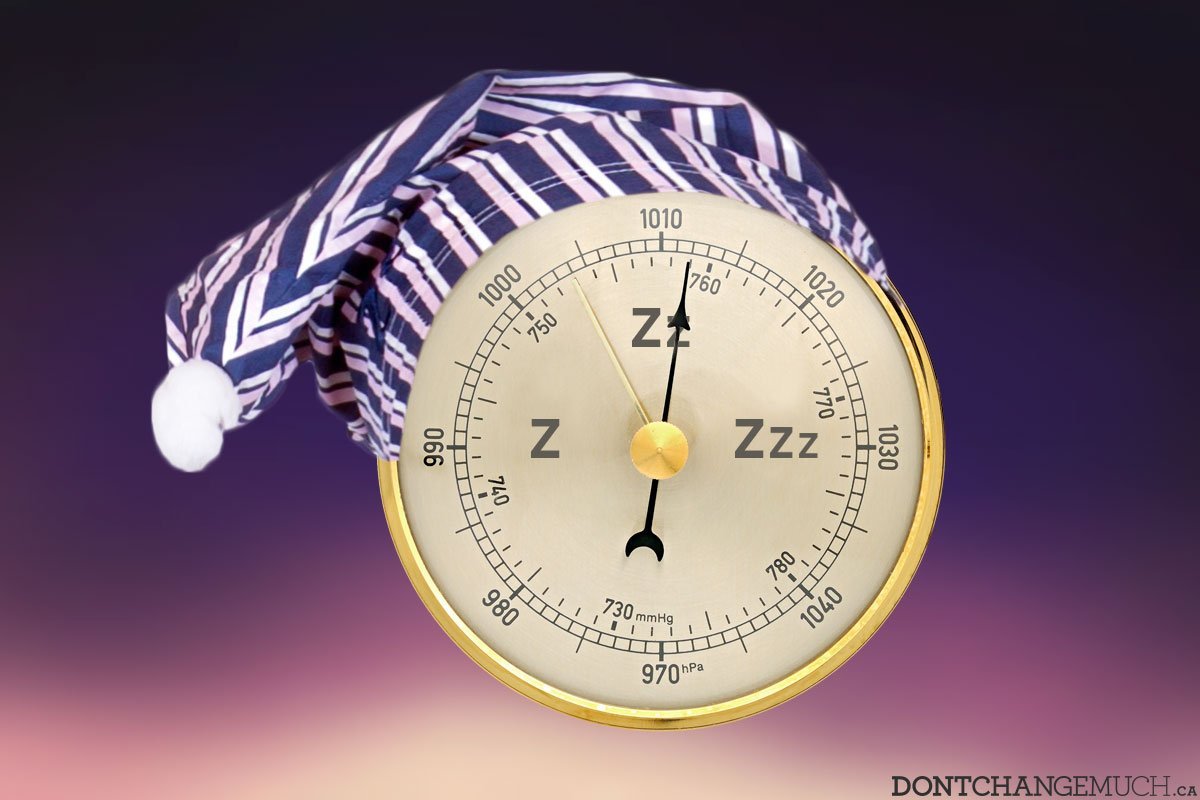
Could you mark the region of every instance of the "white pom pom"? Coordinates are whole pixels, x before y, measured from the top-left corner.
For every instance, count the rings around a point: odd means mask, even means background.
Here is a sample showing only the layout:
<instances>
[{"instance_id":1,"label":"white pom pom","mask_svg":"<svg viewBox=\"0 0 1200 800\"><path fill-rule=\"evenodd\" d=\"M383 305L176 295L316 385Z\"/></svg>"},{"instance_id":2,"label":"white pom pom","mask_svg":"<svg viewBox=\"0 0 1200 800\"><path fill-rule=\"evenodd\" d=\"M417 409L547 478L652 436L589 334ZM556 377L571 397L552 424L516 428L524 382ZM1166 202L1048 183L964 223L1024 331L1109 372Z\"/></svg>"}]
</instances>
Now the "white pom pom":
<instances>
[{"instance_id":1,"label":"white pom pom","mask_svg":"<svg viewBox=\"0 0 1200 800\"><path fill-rule=\"evenodd\" d=\"M152 402L152 424L158 447L169 463L182 471L199 472L220 453L223 432L236 426L241 405L229 374L216 364L196 357L173 367L155 391Z\"/></svg>"}]
</instances>

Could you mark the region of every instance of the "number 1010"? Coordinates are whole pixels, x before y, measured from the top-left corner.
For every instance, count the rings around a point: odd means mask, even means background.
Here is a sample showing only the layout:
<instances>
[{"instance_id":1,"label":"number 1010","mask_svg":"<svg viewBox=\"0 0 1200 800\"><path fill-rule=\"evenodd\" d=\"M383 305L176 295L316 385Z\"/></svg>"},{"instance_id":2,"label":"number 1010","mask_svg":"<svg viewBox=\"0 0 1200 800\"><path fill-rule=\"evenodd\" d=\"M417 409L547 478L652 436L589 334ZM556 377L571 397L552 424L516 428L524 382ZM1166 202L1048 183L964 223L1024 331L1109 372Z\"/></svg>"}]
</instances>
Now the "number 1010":
<instances>
[{"instance_id":1,"label":"number 1010","mask_svg":"<svg viewBox=\"0 0 1200 800\"><path fill-rule=\"evenodd\" d=\"M640 209L642 224L644 229L678 229L682 227L683 221L683 213L680 208L661 208Z\"/></svg>"}]
</instances>

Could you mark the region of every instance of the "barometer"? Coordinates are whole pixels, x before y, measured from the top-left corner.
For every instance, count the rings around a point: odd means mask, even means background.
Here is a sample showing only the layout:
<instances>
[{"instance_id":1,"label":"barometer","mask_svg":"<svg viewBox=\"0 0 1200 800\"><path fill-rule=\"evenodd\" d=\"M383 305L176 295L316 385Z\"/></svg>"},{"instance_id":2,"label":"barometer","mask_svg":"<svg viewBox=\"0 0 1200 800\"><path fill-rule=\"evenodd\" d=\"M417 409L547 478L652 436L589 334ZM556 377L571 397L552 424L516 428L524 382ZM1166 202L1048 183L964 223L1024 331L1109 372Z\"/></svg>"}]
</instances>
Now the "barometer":
<instances>
[{"instance_id":1,"label":"barometer","mask_svg":"<svg viewBox=\"0 0 1200 800\"><path fill-rule=\"evenodd\" d=\"M157 442L168 462L185 471L201 470L221 451L224 433L255 420L277 400L299 363L312 364L320 396L356 443L375 456L388 525L407 574L432 614L455 642L492 675L533 699L583 719L644 729L696 727L744 717L796 695L838 668L880 626L912 578L931 531L943 480L943 434L938 392L926 348L865 224L806 149L739 95L622 73L491 70L473 75L373 137L291 200L217 247L168 298L166 345L172 368L154 394L151 417Z\"/></svg>"},{"instance_id":2,"label":"barometer","mask_svg":"<svg viewBox=\"0 0 1200 800\"><path fill-rule=\"evenodd\" d=\"M383 501L397 551L420 597L451 638L487 671L514 689L553 708L593 721L642 728L696 727L735 719L770 707L810 687L844 662L882 623L911 579L929 537L940 493L943 464L942 421L934 375L918 330L891 282L871 280L828 243L780 216L722 196L687 192L614 196L556 211L508 234L486 251L452 289L429 329L412 384L399 460L378 462Z\"/></svg>"}]
</instances>

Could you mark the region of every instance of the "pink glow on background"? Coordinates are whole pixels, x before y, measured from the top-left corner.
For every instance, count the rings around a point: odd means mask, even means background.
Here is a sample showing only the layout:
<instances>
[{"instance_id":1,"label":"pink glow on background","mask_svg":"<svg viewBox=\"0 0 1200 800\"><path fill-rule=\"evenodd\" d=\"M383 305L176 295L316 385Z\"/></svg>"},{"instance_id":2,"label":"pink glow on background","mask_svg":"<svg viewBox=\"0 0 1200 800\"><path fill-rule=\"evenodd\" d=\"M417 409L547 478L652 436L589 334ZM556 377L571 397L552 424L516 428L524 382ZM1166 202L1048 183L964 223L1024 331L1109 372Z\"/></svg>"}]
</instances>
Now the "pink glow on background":
<instances>
[{"instance_id":1,"label":"pink glow on background","mask_svg":"<svg viewBox=\"0 0 1200 800\"><path fill-rule=\"evenodd\" d=\"M527 701L479 670L442 634L405 582L396 559L350 565L328 559L284 558L254 592L212 598L186 624L188 637L160 643L152 662L122 667L70 661L51 668L21 659L21 648L7 648L0 678L0 771L10 797L208 798L474 796L502 786L532 797L589 797L686 791L697 797L730 797L749 790L847 798L883 796L893 773L1118 772L1195 775L1200 742L1194 711L1200 698L1187 660L1157 659L1148 674L1144 656L1155 642L1131 640L1114 649L1101 624L1058 617L1039 622L1039 610L1072 599L1038 592L1017 600L1003 589L1006 564L947 571L935 546L910 593L880 634L832 678L788 704L739 723L701 731L662 734L610 729L568 718ZM380 512L364 511L349 529L386 537Z\"/></svg>"}]
</instances>

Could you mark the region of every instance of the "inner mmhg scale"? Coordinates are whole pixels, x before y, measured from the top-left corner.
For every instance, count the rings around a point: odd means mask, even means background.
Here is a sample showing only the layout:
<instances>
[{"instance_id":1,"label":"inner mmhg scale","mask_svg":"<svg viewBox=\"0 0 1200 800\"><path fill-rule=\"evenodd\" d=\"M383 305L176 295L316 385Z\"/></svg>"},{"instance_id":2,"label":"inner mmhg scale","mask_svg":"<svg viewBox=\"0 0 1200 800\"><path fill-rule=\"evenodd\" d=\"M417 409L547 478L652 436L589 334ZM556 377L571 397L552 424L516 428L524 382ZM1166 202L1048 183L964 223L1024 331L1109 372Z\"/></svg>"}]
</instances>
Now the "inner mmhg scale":
<instances>
[{"instance_id":1,"label":"inner mmhg scale","mask_svg":"<svg viewBox=\"0 0 1200 800\"><path fill-rule=\"evenodd\" d=\"M612 197L556 211L508 234L485 252L452 289L430 327L413 379L399 461L379 461L379 474L389 525L405 568L427 606L452 638L491 674L534 699L583 718L635 727L694 727L746 716L802 692L840 665L878 628L908 584L928 540L940 492L943 462L941 413L934 377L920 335L891 283L876 284L820 238L778 215L717 195L681 192Z\"/></svg>"}]
</instances>

